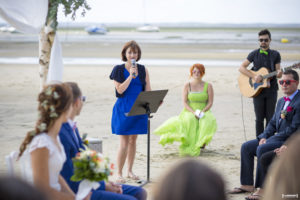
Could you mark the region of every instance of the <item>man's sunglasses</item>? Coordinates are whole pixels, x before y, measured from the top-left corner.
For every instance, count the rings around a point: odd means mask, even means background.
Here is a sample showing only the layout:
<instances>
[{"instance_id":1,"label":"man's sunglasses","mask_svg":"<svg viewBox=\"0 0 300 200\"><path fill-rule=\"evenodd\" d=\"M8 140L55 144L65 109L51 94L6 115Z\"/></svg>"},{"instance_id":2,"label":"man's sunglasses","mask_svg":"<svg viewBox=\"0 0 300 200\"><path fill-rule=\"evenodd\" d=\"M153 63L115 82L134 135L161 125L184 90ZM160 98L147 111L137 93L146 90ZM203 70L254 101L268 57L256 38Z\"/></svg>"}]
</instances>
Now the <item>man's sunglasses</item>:
<instances>
[{"instance_id":1,"label":"man's sunglasses","mask_svg":"<svg viewBox=\"0 0 300 200\"><path fill-rule=\"evenodd\" d=\"M259 39L260 42L269 42L269 39Z\"/></svg>"},{"instance_id":2,"label":"man's sunglasses","mask_svg":"<svg viewBox=\"0 0 300 200\"><path fill-rule=\"evenodd\" d=\"M295 80L279 80L279 84L282 85L285 83L287 85L289 85L293 82L298 82Z\"/></svg>"},{"instance_id":3,"label":"man's sunglasses","mask_svg":"<svg viewBox=\"0 0 300 200\"><path fill-rule=\"evenodd\" d=\"M81 96L81 101L84 102L86 101L86 96Z\"/></svg>"}]
</instances>

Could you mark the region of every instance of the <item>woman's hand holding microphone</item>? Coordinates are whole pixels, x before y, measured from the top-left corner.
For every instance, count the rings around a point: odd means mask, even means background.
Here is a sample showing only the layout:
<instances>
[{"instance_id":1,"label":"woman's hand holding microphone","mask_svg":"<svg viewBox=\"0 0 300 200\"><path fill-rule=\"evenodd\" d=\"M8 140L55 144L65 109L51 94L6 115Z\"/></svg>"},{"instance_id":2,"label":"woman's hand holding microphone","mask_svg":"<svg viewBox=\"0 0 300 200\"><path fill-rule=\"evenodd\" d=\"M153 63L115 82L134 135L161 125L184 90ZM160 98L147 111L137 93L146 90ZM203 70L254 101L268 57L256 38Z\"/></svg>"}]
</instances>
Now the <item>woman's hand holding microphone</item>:
<instances>
[{"instance_id":1,"label":"woman's hand holding microphone","mask_svg":"<svg viewBox=\"0 0 300 200\"><path fill-rule=\"evenodd\" d=\"M137 70L136 65L136 60L135 59L131 59L131 64L130 73L132 77L132 78L136 78L136 74Z\"/></svg>"}]
</instances>

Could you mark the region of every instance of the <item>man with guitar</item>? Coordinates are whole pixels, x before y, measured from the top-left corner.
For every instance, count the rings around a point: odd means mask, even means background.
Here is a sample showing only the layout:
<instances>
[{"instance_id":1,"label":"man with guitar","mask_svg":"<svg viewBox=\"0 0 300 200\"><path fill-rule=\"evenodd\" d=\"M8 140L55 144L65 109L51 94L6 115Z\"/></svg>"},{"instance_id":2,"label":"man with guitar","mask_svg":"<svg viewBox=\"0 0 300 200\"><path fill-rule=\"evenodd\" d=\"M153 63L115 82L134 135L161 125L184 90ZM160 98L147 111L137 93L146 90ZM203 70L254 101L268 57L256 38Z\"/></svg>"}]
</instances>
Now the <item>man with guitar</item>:
<instances>
[{"instance_id":1,"label":"man with guitar","mask_svg":"<svg viewBox=\"0 0 300 200\"><path fill-rule=\"evenodd\" d=\"M281 57L279 52L275 50L272 50L269 48L271 40L271 33L266 28L258 33L259 39L260 48L255 50L250 53L245 61L244 60L239 69L239 70L243 75L247 77L246 83L246 87L251 85L254 93L249 95L242 93L246 96L253 97L254 108L256 117L256 137L264 131L264 119L266 119L266 127L272 116L273 116L277 99L277 93L278 87L276 75L279 79L282 74L280 67ZM263 70L270 72L276 72L275 77L264 81L267 82L264 84ZM253 63L252 71L247 69L250 63ZM239 83L241 91L244 89L239 79Z\"/></svg>"}]
</instances>

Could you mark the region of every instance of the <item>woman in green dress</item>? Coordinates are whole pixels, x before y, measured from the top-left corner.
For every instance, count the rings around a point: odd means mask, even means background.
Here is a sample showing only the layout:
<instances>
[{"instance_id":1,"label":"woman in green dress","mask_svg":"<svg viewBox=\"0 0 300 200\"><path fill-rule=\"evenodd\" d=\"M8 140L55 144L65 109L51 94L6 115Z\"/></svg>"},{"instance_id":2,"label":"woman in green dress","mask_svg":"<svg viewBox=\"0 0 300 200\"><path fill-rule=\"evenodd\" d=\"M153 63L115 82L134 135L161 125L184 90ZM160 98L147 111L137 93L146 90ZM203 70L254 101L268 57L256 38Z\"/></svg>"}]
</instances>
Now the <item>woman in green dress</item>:
<instances>
[{"instance_id":1,"label":"woman in green dress","mask_svg":"<svg viewBox=\"0 0 300 200\"><path fill-rule=\"evenodd\" d=\"M210 110L213 104L214 93L213 92L213 88L211 84L204 81L202 79L205 73L205 67L201 64L194 64L190 69L191 80L184 85L183 94L183 98L184 108L179 116L172 117L166 121L154 131L155 134L160 135L160 144L164 145L170 143L171 145L174 141L181 142L179 150L181 156L199 156L201 147L202 149L211 141L214 134L216 132L217 126L216 120Z\"/></svg>"}]
</instances>

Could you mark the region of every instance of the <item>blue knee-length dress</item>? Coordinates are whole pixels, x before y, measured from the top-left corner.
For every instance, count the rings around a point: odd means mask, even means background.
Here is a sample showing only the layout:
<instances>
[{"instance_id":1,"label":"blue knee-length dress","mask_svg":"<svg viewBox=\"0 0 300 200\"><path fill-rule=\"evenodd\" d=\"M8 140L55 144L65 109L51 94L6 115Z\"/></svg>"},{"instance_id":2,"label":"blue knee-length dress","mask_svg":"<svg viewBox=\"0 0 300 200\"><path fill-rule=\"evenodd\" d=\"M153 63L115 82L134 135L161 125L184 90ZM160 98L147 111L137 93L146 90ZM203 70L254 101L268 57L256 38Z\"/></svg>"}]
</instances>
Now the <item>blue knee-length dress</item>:
<instances>
[{"instance_id":1,"label":"blue knee-length dress","mask_svg":"<svg viewBox=\"0 0 300 200\"><path fill-rule=\"evenodd\" d=\"M132 79L130 84L126 90L122 95L122 97L118 97L118 98L113 108L111 124L112 132L113 134L122 135L130 135L143 134L147 134L147 115L142 115L126 117L126 113L130 113L129 112L140 92L143 91L143 85L140 80L139 76L135 77L137 78ZM129 75L130 75L126 68L125 68L123 74L124 72L124 77L126 80Z\"/></svg>"}]
</instances>

